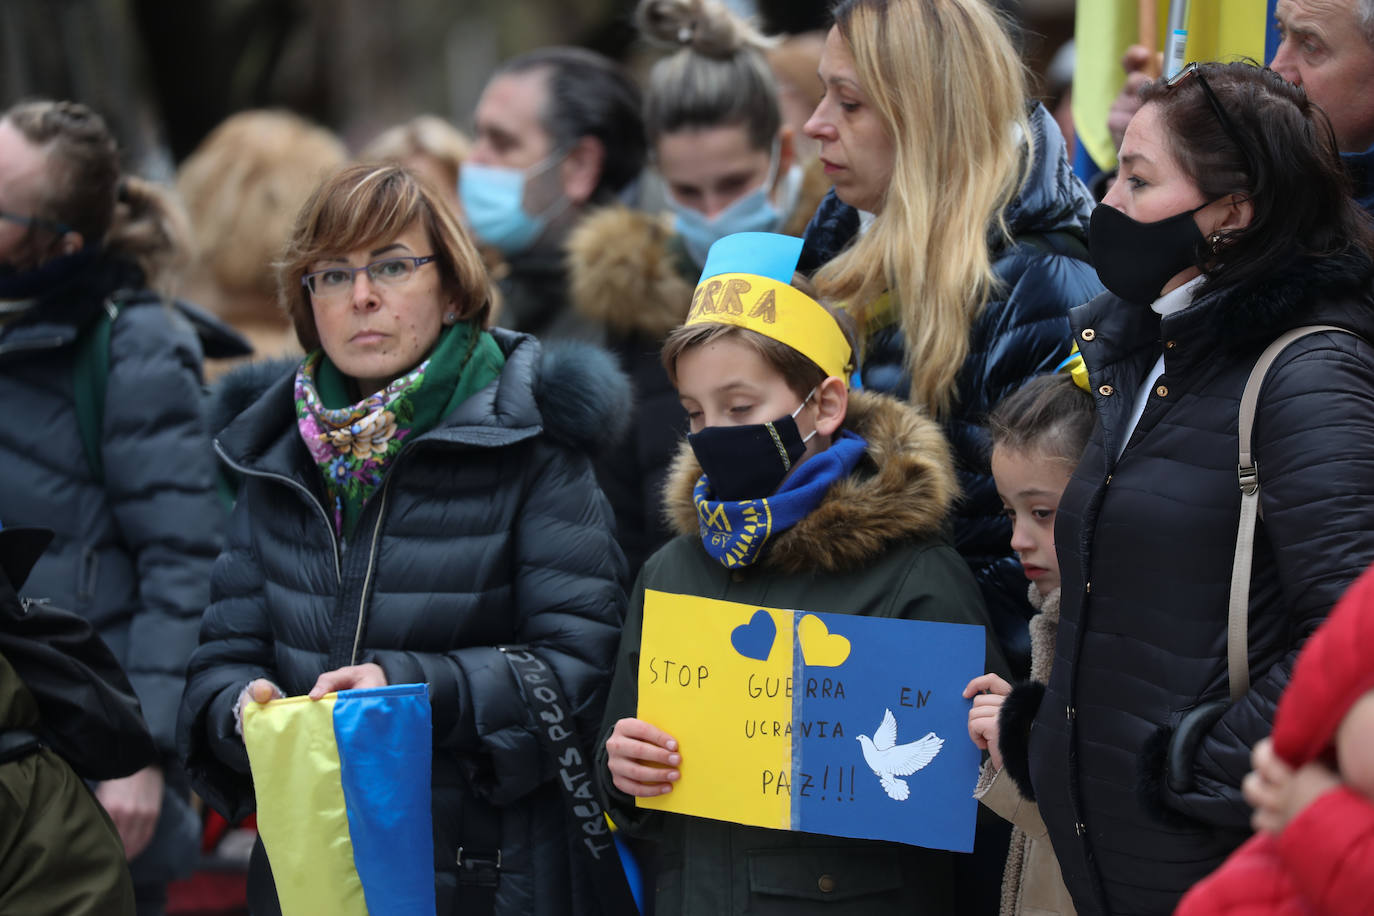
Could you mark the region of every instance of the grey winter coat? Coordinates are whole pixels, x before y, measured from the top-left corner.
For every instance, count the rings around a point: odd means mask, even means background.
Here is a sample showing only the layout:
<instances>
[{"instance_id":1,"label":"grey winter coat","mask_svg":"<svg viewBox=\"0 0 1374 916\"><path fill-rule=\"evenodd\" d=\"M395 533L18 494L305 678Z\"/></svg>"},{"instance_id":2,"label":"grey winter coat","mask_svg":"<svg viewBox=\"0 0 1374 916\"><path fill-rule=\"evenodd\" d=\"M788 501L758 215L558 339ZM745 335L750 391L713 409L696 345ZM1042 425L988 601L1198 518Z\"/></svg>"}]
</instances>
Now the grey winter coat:
<instances>
[{"instance_id":1,"label":"grey winter coat","mask_svg":"<svg viewBox=\"0 0 1374 916\"><path fill-rule=\"evenodd\" d=\"M266 677L290 695L306 694L321 672L364 661L379 664L391 683L427 682L432 700L434 735L432 783L438 913L562 914L573 910L569 855L554 767L536 740L535 722L498 646L532 646L555 671L584 735L590 738L601 713L625 605L624 560L614 541L608 505L596 485L585 447L604 440L627 408L628 386L604 354L581 347L546 352L528 335L492 332L508 358L499 377L406 446L361 514L352 542L340 544L325 504L323 481L297 430L292 371L277 379L217 436L215 448L242 480L227 547L215 565L210 606L190 669L178 736L196 789L230 819L250 813L256 805L245 748L235 731L233 705L252 679ZM479 909L456 861L459 847L491 853L501 854L494 901Z\"/></svg>"},{"instance_id":2,"label":"grey winter coat","mask_svg":"<svg viewBox=\"0 0 1374 916\"><path fill-rule=\"evenodd\" d=\"M0 443L5 480L0 489L0 525L43 525L57 534L24 585L24 597L45 598L88 619L128 673L155 741L164 754L168 779L185 784L174 771L175 722L186 669L207 600L210 569L223 541L224 511L215 491L215 462L200 408L201 344L181 313L156 302L122 308L111 329L100 447L104 474L94 473L84 450L75 406L78 339L113 293L141 290L142 275L129 265L91 253L77 258L70 277L0 329L0 403L5 404ZM152 844L134 863L135 882L158 883L186 870L194 862L195 848L188 835L198 827L186 802L170 788L163 801L164 815Z\"/></svg>"},{"instance_id":3,"label":"grey winter coat","mask_svg":"<svg viewBox=\"0 0 1374 916\"><path fill-rule=\"evenodd\" d=\"M156 304L123 309L112 327L101 444L103 482L93 473L84 452L74 404L76 341L120 281L117 270L96 264L86 278L31 307L24 316L0 328L0 402L5 404L5 422L0 425L0 457L7 471L0 493L0 524L53 527L56 539L34 568L23 593L48 599L89 619L127 671L158 745L170 753L185 664L195 644L200 615L208 601L208 573L222 543L223 511L215 494L214 457L200 411L200 347L194 334L177 313Z\"/></svg>"}]
</instances>

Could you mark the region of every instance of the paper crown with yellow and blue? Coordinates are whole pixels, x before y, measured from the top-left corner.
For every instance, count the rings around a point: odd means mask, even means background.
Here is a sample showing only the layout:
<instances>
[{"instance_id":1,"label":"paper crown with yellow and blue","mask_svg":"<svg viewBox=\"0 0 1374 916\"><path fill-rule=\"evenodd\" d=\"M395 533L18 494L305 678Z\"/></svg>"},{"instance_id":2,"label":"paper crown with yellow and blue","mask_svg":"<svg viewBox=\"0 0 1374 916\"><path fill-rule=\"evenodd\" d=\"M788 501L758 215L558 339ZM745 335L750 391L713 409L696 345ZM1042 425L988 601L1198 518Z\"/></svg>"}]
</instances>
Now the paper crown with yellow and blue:
<instances>
[{"instance_id":1,"label":"paper crown with yellow and blue","mask_svg":"<svg viewBox=\"0 0 1374 916\"><path fill-rule=\"evenodd\" d=\"M772 233L748 232L725 236L711 245L685 324L720 323L738 326L778 341L805 355L828 375L846 379L854 357L851 346L833 316L823 306L790 284L804 244L800 238Z\"/></svg>"},{"instance_id":2,"label":"paper crown with yellow and blue","mask_svg":"<svg viewBox=\"0 0 1374 916\"><path fill-rule=\"evenodd\" d=\"M426 684L407 684L327 694L318 701L302 696L245 705L242 726L256 793L258 828L270 863L283 916L329 913L335 916L432 916L436 906L431 800L432 719Z\"/></svg>"}]
</instances>

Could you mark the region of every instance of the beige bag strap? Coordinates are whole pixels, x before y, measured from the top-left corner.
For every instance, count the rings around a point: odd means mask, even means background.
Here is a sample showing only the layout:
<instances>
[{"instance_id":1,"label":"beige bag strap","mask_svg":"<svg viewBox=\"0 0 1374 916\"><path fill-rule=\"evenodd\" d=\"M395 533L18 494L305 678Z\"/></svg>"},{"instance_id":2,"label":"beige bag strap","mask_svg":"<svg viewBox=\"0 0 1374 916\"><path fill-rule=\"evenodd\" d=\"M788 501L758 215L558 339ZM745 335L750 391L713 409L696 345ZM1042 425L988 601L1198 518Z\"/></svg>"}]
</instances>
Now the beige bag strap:
<instances>
[{"instance_id":1,"label":"beige bag strap","mask_svg":"<svg viewBox=\"0 0 1374 916\"><path fill-rule=\"evenodd\" d=\"M1312 325L1292 329L1284 333L1266 348L1253 367L1243 393L1239 410L1238 476L1241 493L1241 508L1230 590L1228 618L1228 675L1232 703L1237 701L1249 690L1248 639L1248 604L1253 555L1254 530L1259 510L1260 483L1257 465L1252 454L1252 431L1260 390L1268 371L1278 356L1289 344L1309 334L1326 331L1352 333L1345 329L1327 325Z\"/></svg>"}]
</instances>

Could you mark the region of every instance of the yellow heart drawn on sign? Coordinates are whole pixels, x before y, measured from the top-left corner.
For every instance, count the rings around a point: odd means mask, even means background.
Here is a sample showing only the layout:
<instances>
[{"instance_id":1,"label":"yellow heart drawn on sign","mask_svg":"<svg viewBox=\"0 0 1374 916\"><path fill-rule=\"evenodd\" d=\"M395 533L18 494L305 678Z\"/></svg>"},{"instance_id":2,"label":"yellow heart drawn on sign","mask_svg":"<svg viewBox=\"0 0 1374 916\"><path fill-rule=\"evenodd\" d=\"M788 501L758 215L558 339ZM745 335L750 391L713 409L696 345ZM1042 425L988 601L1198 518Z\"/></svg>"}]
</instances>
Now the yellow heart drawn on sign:
<instances>
[{"instance_id":1,"label":"yellow heart drawn on sign","mask_svg":"<svg viewBox=\"0 0 1374 916\"><path fill-rule=\"evenodd\" d=\"M798 639L806 665L820 667L838 667L849 657L851 649L850 641L844 636L830 633L825 623L817 616L808 614L802 617L798 625Z\"/></svg>"}]
</instances>

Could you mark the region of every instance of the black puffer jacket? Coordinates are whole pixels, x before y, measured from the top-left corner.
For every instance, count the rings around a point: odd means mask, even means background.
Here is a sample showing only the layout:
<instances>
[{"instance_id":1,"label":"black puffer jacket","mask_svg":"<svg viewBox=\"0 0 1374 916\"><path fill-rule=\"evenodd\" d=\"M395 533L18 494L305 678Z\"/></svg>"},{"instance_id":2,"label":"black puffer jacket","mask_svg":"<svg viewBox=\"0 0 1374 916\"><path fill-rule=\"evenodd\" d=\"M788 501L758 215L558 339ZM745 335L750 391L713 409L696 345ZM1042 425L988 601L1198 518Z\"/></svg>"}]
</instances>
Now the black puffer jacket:
<instances>
[{"instance_id":1,"label":"black puffer jacket","mask_svg":"<svg viewBox=\"0 0 1374 916\"><path fill-rule=\"evenodd\" d=\"M990 474L984 417L997 402L1035 375L1053 370L1070 350L1067 310L1088 301L1103 290L1094 270L1086 260L1086 228L1094 201L1071 171L1060 133L1045 109L1037 104L1030 112L1035 151L1024 187L1004 212L1014 243L993 252L993 267L1002 289L986 305L971 329L969 353L958 376L955 406L944 428L954 449L963 496L952 516L955 546L975 572L1012 669L1024 677L1029 667L1028 618L1034 613L1026 600L1026 580L1010 549L1011 532ZM910 389L902 328L895 324L869 336L861 362L862 386L906 397ZM830 194L808 227L801 269L813 270L837 255L859 230L858 213Z\"/></svg>"},{"instance_id":2,"label":"black puffer jacket","mask_svg":"<svg viewBox=\"0 0 1374 916\"><path fill-rule=\"evenodd\" d=\"M25 597L45 598L88 619L126 671L160 751L165 782L161 818L152 841L131 865L135 885L156 885L188 873L195 860L194 836L200 825L186 799L185 780L175 762L175 723L189 659L209 593L209 572L222 544L225 514L215 492L215 461L200 409L201 345L183 313L143 294L144 276L134 265L91 248L40 267L55 279L23 314L0 327L0 458L6 473L0 489L0 523L10 526L35 525L55 529L55 537L23 587ZM100 420L101 474L96 473L87 458L77 414L76 363L93 361L79 341L112 296L141 301L121 308L110 329L104 403L97 405L98 385L84 382L81 399Z\"/></svg>"},{"instance_id":3,"label":"black puffer jacket","mask_svg":"<svg viewBox=\"0 0 1374 916\"><path fill-rule=\"evenodd\" d=\"M1029 778L1079 913L1155 914L1172 912L1179 896L1248 836L1250 811L1239 791L1253 744L1266 735L1299 648L1350 582L1374 560L1374 345L1374 312L1367 261L1345 257L1290 268L1255 295L1212 298L1165 318L1107 294L1071 314L1099 407L1099 426L1060 504L1056 528L1063 597L1054 671L1029 733ZM1262 481L1249 607L1250 691L1216 720L1199 709L1214 700L1219 716L1227 698L1227 606L1240 503L1236 470L1238 400L1260 350L1286 329L1312 323L1333 324L1364 336L1322 331L1290 345L1270 371L1256 414L1254 446ZM1024 776L1027 717L1036 713L1037 692L1018 686L1003 713L1003 749L1009 771ZM1120 459L1115 459L1135 396L1162 349L1166 366Z\"/></svg>"},{"instance_id":4,"label":"black puffer jacket","mask_svg":"<svg viewBox=\"0 0 1374 916\"><path fill-rule=\"evenodd\" d=\"M219 435L215 447L242 479L228 546L215 565L210 606L190 669L179 734L193 782L207 800L233 819L254 809L254 796L245 749L235 730L232 705L251 679L267 677L292 696L307 692L321 672L361 661L377 662L392 683L428 682L434 715L433 805L439 913L480 912L464 896L455 861L459 846L490 850L481 825L498 822L501 863L494 910L502 914L559 914L572 911L569 854L552 763L538 745L533 719L498 645L534 647L555 670L588 744L598 725L625 607L624 561L612 537L610 514L582 447L616 429L628 403L628 386L605 355L581 346L543 354L533 337L493 331L508 359L500 376L399 453L381 489L364 507L354 542L340 546L323 505L323 482L297 431L292 372L281 377Z\"/></svg>"},{"instance_id":5,"label":"black puffer jacket","mask_svg":"<svg viewBox=\"0 0 1374 916\"><path fill-rule=\"evenodd\" d=\"M184 684L184 665L195 645L200 616L207 602L209 571L222 543L224 513L215 494L215 464L208 434L199 411L201 350L195 335L178 313L155 303L125 307L111 327L101 442L103 481L88 464L75 408L77 340L116 290L140 290L143 276L129 264L97 256L0 332L0 402L5 405L0 431L0 457L7 471L0 492L0 524L53 527L56 536L26 581L25 596L45 598L88 619L128 673L156 741L165 752L173 751L176 710Z\"/></svg>"}]
</instances>

